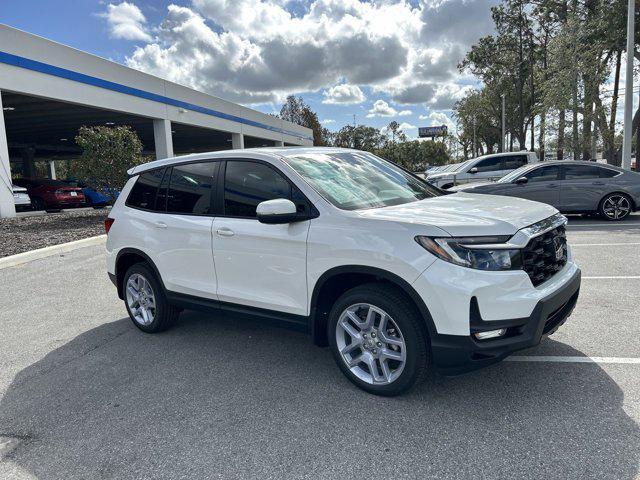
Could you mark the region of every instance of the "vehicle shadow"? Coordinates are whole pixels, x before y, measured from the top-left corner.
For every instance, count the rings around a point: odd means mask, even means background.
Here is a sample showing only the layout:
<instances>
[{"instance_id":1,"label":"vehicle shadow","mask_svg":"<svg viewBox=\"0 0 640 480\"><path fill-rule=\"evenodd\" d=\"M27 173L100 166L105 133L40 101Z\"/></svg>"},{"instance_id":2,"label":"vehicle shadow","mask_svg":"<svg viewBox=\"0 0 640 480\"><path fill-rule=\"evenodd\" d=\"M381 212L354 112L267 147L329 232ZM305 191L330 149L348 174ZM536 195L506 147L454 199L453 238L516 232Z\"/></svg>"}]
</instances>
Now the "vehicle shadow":
<instances>
[{"instance_id":1,"label":"vehicle shadow","mask_svg":"<svg viewBox=\"0 0 640 480\"><path fill-rule=\"evenodd\" d=\"M637 478L640 453L640 427L623 409L623 392L607 372L596 365L505 363L464 376L448 378L435 375L404 397L384 398L369 395L352 386L339 372L328 350L311 346L308 336L249 319L184 312L178 325L163 334L146 336L123 319L87 331L17 374L0 402L0 436L15 436L21 443L3 459L16 470L44 479L101 478L348 478L369 475L420 478Z\"/></svg>"}]
</instances>

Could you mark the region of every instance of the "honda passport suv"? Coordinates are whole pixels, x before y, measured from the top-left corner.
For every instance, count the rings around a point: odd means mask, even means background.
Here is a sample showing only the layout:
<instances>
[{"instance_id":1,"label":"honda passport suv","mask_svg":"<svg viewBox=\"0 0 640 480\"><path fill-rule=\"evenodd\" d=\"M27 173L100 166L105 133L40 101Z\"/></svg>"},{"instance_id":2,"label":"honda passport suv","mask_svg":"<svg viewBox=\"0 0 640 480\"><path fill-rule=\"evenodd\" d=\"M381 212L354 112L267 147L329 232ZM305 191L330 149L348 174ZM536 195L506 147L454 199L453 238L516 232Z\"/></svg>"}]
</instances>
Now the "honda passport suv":
<instances>
[{"instance_id":1,"label":"honda passport suv","mask_svg":"<svg viewBox=\"0 0 640 480\"><path fill-rule=\"evenodd\" d=\"M577 302L581 272L574 262L565 235L566 218L549 205L515 198L443 192L391 163L369 153L348 149L287 147L214 152L161 160L134 167L106 222L108 272L136 327L151 334L169 328L183 309L226 310L284 322L309 332L315 345L329 346L340 369L354 384L373 394L395 395L407 390L432 369L448 374L461 373L497 362L516 350L533 346L564 323Z\"/></svg>"}]
</instances>

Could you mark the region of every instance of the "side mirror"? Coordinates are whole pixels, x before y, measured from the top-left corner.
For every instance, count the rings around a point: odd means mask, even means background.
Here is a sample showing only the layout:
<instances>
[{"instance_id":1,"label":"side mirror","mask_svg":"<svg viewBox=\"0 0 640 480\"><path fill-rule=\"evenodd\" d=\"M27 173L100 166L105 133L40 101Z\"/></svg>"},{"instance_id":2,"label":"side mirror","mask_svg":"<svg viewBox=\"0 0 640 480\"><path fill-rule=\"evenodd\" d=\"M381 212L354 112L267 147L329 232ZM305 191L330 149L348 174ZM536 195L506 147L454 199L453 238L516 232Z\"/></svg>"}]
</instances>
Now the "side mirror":
<instances>
[{"instance_id":1,"label":"side mirror","mask_svg":"<svg viewBox=\"0 0 640 480\"><path fill-rule=\"evenodd\" d=\"M297 215L297 210L295 205L291 200L285 199L275 199L261 202L257 206L256 212L259 222L266 224L283 224L290 223L300 219Z\"/></svg>"},{"instance_id":2,"label":"side mirror","mask_svg":"<svg viewBox=\"0 0 640 480\"><path fill-rule=\"evenodd\" d=\"M515 180L515 183L518 184L522 185L528 183L528 178L523 176L524 177L520 177Z\"/></svg>"},{"instance_id":3,"label":"side mirror","mask_svg":"<svg viewBox=\"0 0 640 480\"><path fill-rule=\"evenodd\" d=\"M474 167L472 168L467 172L471 174L476 174L478 171L477 167Z\"/></svg>"}]
</instances>

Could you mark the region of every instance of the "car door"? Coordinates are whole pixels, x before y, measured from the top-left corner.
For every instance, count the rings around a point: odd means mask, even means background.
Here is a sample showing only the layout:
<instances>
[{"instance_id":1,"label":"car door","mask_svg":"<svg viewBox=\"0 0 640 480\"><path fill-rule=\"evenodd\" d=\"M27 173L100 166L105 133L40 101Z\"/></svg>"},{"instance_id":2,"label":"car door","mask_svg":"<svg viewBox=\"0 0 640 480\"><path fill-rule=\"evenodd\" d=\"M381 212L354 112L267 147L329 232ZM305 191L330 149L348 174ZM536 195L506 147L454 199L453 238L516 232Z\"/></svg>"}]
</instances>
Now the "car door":
<instances>
[{"instance_id":1,"label":"car door","mask_svg":"<svg viewBox=\"0 0 640 480\"><path fill-rule=\"evenodd\" d=\"M285 224L270 225L261 223L256 218L256 207L262 201L279 198L290 198L301 208L306 201L298 189L278 170L270 164L253 160L233 159L225 162L219 185L222 185L219 199L222 214L213 221L213 249L218 281L218 298L222 301L302 315L307 313L306 257L309 220Z\"/></svg>"},{"instance_id":2,"label":"car door","mask_svg":"<svg viewBox=\"0 0 640 480\"><path fill-rule=\"evenodd\" d=\"M521 182L515 179L505 189L502 194L541 202L551 205L557 208L560 203L560 192L559 185L560 167L557 165L543 165L534 168L524 173L520 178L525 177L527 182Z\"/></svg>"},{"instance_id":3,"label":"car door","mask_svg":"<svg viewBox=\"0 0 640 480\"><path fill-rule=\"evenodd\" d=\"M157 207L163 211L155 221L155 259L166 288L172 291L195 296L217 299L217 278L214 264L212 246L213 202L219 162L206 161L172 166L167 169L158 192Z\"/></svg>"},{"instance_id":4,"label":"car door","mask_svg":"<svg viewBox=\"0 0 640 480\"><path fill-rule=\"evenodd\" d=\"M596 165L578 164L573 165L569 164L562 165L562 177L560 183L560 203L562 211L571 212L591 211L596 210L603 195L603 191L605 184L605 180L600 177L601 167Z\"/></svg>"}]
</instances>

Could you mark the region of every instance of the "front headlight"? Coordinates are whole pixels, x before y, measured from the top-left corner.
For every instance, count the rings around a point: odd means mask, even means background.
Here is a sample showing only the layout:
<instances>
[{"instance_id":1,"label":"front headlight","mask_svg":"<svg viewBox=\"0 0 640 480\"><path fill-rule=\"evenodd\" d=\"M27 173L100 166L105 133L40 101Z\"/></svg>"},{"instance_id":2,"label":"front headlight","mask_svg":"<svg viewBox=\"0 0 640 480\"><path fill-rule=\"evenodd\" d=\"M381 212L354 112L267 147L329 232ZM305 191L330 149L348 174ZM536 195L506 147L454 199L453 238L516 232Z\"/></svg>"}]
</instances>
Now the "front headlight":
<instances>
[{"instance_id":1,"label":"front headlight","mask_svg":"<svg viewBox=\"0 0 640 480\"><path fill-rule=\"evenodd\" d=\"M504 244L509 240L510 236L476 237L438 237L416 236L415 240L425 249L439 258L451 263L470 268L493 271L508 270L520 268L520 249L511 249L506 245L502 248L488 248L486 246Z\"/></svg>"}]
</instances>

